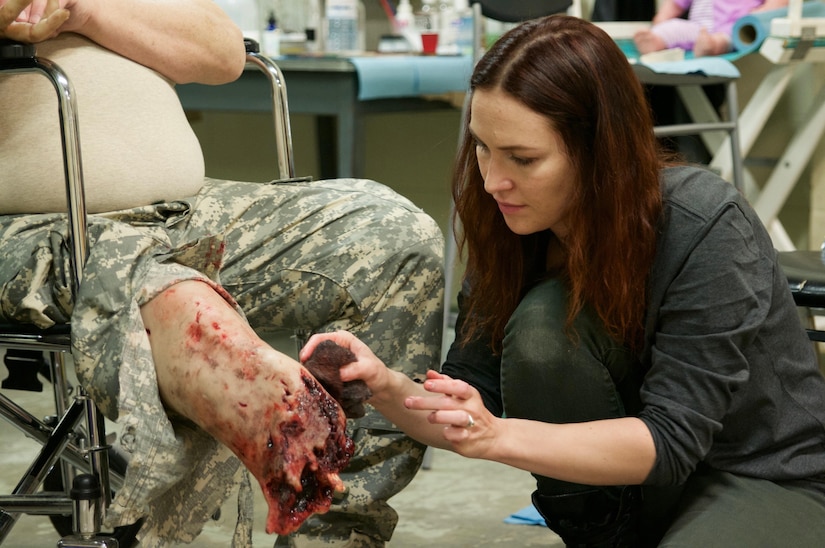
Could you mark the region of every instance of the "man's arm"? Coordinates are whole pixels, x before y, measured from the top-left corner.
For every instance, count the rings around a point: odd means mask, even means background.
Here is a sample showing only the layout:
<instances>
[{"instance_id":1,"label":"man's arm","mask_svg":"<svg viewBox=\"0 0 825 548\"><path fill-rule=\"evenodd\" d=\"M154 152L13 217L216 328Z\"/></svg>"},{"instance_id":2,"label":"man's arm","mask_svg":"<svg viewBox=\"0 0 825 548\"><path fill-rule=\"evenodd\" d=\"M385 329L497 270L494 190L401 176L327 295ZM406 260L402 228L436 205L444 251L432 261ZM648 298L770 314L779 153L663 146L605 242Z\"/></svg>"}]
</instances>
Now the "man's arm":
<instances>
[{"instance_id":1,"label":"man's arm","mask_svg":"<svg viewBox=\"0 0 825 548\"><path fill-rule=\"evenodd\" d=\"M241 31L213 0L0 0L0 35L24 41L36 42L53 37L64 32L72 32L86 36L100 45L157 71L176 83L197 82L211 84L221 84L236 79L244 68L245 56Z\"/></svg>"}]
</instances>

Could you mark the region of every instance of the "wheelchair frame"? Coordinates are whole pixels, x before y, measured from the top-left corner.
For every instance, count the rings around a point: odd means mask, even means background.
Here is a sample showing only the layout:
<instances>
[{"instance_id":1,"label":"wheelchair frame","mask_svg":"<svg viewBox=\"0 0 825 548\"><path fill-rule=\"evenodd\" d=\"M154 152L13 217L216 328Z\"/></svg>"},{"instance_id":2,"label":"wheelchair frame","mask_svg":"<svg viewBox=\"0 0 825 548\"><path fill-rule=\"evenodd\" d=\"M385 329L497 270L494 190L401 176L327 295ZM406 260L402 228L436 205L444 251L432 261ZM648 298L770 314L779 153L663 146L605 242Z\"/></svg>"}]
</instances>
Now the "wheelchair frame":
<instances>
[{"instance_id":1,"label":"wheelchair frame","mask_svg":"<svg viewBox=\"0 0 825 548\"><path fill-rule=\"evenodd\" d=\"M74 533L58 540L58 548L118 547L117 538L100 532L100 525L110 501L112 489L120 488L124 477L109 468L104 418L82 387L70 388L66 372L66 355L72 351L70 325L60 325L44 330L21 324L0 324L0 348L41 352L49 357L45 360L52 385L56 419L53 423L42 421L0 392L0 415L22 432L43 446L10 495L0 495L0 545L5 540L20 515L71 515ZM72 286L75 291L80 285L87 255L87 221L75 94L68 77L54 62L37 57L35 45L0 39L0 70L4 73L40 73L49 79L57 92L67 198ZM286 87L282 73L274 62L260 53L255 40L245 39L247 65L263 71L270 81L279 179L295 179ZM36 493L55 464L61 466L65 492Z\"/></svg>"}]
</instances>

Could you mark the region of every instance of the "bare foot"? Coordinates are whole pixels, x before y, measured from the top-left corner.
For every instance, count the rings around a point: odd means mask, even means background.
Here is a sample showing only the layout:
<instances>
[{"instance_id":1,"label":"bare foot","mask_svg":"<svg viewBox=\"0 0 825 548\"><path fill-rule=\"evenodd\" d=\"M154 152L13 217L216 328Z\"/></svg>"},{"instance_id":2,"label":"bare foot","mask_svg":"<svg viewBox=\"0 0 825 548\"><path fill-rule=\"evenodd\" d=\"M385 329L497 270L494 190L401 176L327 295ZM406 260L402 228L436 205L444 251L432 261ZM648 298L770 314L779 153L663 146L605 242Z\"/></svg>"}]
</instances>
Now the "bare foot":
<instances>
[{"instance_id":1,"label":"bare foot","mask_svg":"<svg viewBox=\"0 0 825 548\"><path fill-rule=\"evenodd\" d=\"M730 39L726 34L722 33L711 34L707 30L702 29L696 39L693 49L694 56L698 57L716 55L720 55L728 52L731 46Z\"/></svg>"},{"instance_id":2,"label":"bare foot","mask_svg":"<svg viewBox=\"0 0 825 548\"><path fill-rule=\"evenodd\" d=\"M298 362L273 349L260 339L237 312L210 285L189 280L171 287L142 307L141 311L152 347L161 398L168 408L193 421L233 451L261 485L269 510L266 529L268 533L286 534L293 531L312 513L328 511L334 491L344 489L338 473L345 467L354 450L353 442L346 436L344 413L335 401Z\"/></svg>"},{"instance_id":3,"label":"bare foot","mask_svg":"<svg viewBox=\"0 0 825 548\"><path fill-rule=\"evenodd\" d=\"M641 55L652 52L666 49L666 45L663 39L646 28L645 30L640 30L635 33L633 39L637 49Z\"/></svg>"}]
</instances>

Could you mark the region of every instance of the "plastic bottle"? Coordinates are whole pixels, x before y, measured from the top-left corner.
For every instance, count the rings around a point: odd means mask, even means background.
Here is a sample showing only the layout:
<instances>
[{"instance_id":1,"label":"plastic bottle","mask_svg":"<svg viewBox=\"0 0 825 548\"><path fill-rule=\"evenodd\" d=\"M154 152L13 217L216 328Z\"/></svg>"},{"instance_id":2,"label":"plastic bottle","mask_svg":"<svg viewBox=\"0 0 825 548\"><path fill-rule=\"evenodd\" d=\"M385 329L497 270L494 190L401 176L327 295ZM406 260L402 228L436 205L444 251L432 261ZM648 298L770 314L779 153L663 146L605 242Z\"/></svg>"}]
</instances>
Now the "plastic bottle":
<instances>
[{"instance_id":1,"label":"plastic bottle","mask_svg":"<svg viewBox=\"0 0 825 548\"><path fill-rule=\"evenodd\" d=\"M358 10L357 44L357 52L362 52L366 51L366 9L363 0L358 0L357 4Z\"/></svg>"},{"instance_id":2,"label":"plastic bottle","mask_svg":"<svg viewBox=\"0 0 825 548\"><path fill-rule=\"evenodd\" d=\"M405 38L409 45L410 50L414 52L421 52L421 38L415 27L415 21L412 7L409 0L401 0L398 5L396 10L394 31L399 35Z\"/></svg>"},{"instance_id":3,"label":"plastic bottle","mask_svg":"<svg viewBox=\"0 0 825 548\"><path fill-rule=\"evenodd\" d=\"M363 7L358 0L327 0L325 12L326 23L325 50L331 52L356 52L363 51L363 42L361 24L364 14Z\"/></svg>"},{"instance_id":4,"label":"plastic bottle","mask_svg":"<svg viewBox=\"0 0 825 548\"><path fill-rule=\"evenodd\" d=\"M468 0L454 0L455 17L454 22L456 26L455 35L455 41L459 55L474 56L474 31L473 10L470 8Z\"/></svg>"},{"instance_id":5,"label":"plastic bottle","mask_svg":"<svg viewBox=\"0 0 825 548\"><path fill-rule=\"evenodd\" d=\"M456 41L456 35L458 28L458 24L456 12L452 0L442 0L438 6L439 32L437 51L439 55L458 55L458 47Z\"/></svg>"},{"instance_id":6,"label":"plastic bottle","mask_svg":"<svg viewBox=\"0 0 825 548\"><path fill-rule=\"evenodd\" d=\"M274 12L270 11L267 20L267 25L263 35L263 38L261 48L264 54L270 57L276 57L280 56L280 30Z\"/></svg>"},{"instance_id":7,"label":"plastic bottle","mask_svg":"<svg viewBox=\"0 0 825 548\"><path fill-rule=\"evenodd\" d=\"M439 27L438 15L438 11L435 4L436 0L423 0L421 10L415 14L415 20L417 28L421 31L426 30L437 31Z\"/></svg>"}]
</instances>

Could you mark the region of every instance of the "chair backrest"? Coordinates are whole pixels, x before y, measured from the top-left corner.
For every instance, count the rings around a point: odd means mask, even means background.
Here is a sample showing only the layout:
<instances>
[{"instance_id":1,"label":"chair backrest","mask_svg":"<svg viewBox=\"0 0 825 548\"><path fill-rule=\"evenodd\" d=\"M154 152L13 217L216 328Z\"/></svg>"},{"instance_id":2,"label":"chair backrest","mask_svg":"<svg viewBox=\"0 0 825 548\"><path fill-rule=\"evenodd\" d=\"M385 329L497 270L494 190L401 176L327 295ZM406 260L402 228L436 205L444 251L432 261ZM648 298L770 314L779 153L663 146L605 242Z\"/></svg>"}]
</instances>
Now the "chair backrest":
<instances>
[{"instance_id":1,"label":"chair backrest","mask_svg":"<svg viewBox=\"0 0 825 548\"><path fill-rule=\"evenodd\" d=\"M825 342L825 332L817 325L816 318L822 316L825 308L825 262L822 251L797 250L778 252L780 266L788 280L789 287L796 305L803 309L807 309L807 314L810 325L806 327L809 337L812 341Z\"/></svg>"},{"instance_id":2,"label":"chair backrest","mask_svg":"<svg viewBox=\"0 0 825 548\"><path fill-rule=\"evenodd\" d=\"M574 4L574 0L473 0L472 4L479 4L482 15L503 22L515 23L544 16L566 11Z\"/></svg>"},{"instance_id":3,"label":"chair backrest","mask_svg":"<svg viewBox=\"0 0 825 548\"><path fill-rule=\"evenodd\" d=\"M477 62L483 53L485 32L482 20L486 18L505 23L518 23L528 20L564 12L581 17L581 0L471 0L471 6L473 13L473 46L474 58Z\"/></svg>"}]
</instances>

